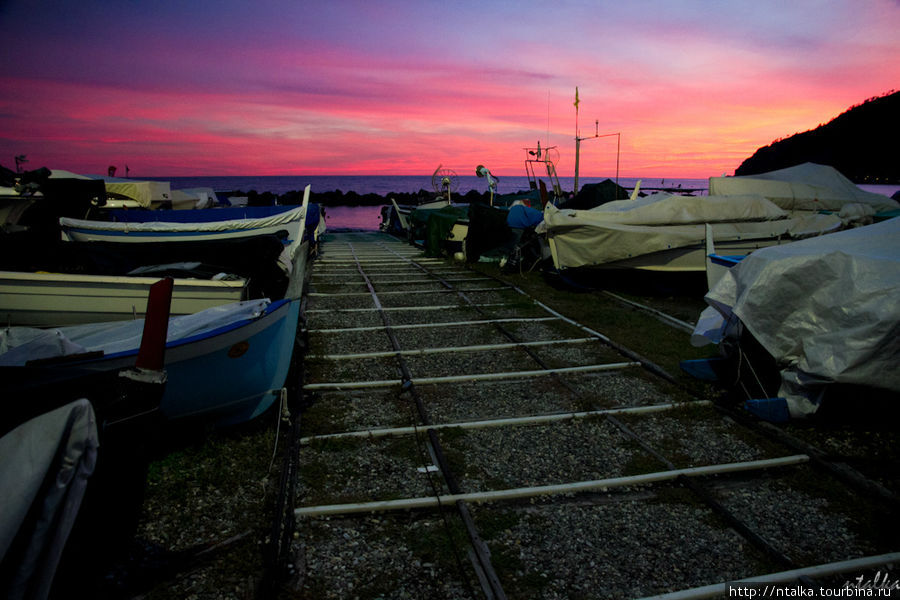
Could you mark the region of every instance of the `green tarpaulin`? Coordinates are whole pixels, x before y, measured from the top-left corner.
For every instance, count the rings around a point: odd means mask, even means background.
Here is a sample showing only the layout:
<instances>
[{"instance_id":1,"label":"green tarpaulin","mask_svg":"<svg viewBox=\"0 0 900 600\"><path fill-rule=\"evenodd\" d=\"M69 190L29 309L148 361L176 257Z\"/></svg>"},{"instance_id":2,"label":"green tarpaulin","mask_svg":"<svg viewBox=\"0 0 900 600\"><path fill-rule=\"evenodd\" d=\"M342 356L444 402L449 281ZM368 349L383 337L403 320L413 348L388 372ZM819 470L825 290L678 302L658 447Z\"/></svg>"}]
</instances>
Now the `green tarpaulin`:
<instances>
[{"instance_id":1,"label":"green tarpaulin","mask_svg":"<svg viewBox=\"0 0 900 600\"><path fill-rule=\"evenodd\" d=\"M448 206L438 209L418 209L412 212L410 218L414 240L423 240L427 256L432 257L441 256L442 241L446 240L454 224L459 220L465 220L468 216L468 206Z\"/></svg>"}]
</instances>

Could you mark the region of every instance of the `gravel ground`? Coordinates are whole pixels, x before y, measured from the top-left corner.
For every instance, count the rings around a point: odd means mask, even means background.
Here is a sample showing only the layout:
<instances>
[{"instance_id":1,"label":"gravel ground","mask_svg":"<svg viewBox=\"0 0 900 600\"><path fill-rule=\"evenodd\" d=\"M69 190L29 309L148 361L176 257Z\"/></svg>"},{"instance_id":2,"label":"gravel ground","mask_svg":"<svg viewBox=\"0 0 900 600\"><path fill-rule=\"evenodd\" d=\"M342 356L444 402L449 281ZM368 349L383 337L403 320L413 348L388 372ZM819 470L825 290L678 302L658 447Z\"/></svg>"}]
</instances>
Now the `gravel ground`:
<instances>
[{"instance_id":1,"label":"gravel ground","mask_svg":"<svg viewBox=\"0 0 900 600\"><path fill-rule=\"evenodd\" d=\"M522 349L509 349L482 351L477 352L445 353L406 357L406 361L414 378L419 377L430 377L500 373L522 370L532 370L537 368Z\"/></svg>"},{"instance_id":2,"label":"gravel ground","mask_svg":"<svg viewBox=\"0 0 900 600\"><path fill-rule=\"evenodd\" d=\"M578 411L584 409L577 397L566 390L562 390L549 378L537 378L528 380L487 381L452 385L431 385L419 386L419 391L426 401L426 407L433 421L437 423L447 423L494 418L502 418L527 415Z\"/></svg>"},{"instance_id":3,"label":"gravel ground","mask_svg":"<svg viewBox=\"0 0 900 600\"><path fill-rule=\"evenodd\" d=\"M375 380L380 381L386 381L395 380L399 386L401 375L395 358L362 358L361 359L332 361L324 360L311 360L307 362L307 375L310 381L351 383Z\"/></svg>"},{"instance_id":4,"label":"gravel ground","mask_svg":"<svg viewBox=\"0 0 900 600\"><path fill-rule=\"evenodd\" d=\"M783 449L774 455L766 451L767 447L761 439L751 439L752 435L729 419L721 417L712 407L692 408L638 417L621 417L630 425L631 429L645 440L678 468L684 468L733 462L760 460L786 454Z\"/></svg>"},{"instance_id":5,"label":"gravel ground","mask_svg":"<svg viewBox=\"0 0 900 600\"><path fill-rule=\"evenodd\" d=\"M440 435L445 451L459 460L462 470L458 474L461 488L468 492L559 484L617 477L624 474L636 451L623 434L605 420L562 421L547 425L535 425L460 431L444 429Z\"/></svg>"},{"instance_id":6,"label":"gravel ground","mask_svg":"<svg viewBox=\"0 0 900 600\"><path fill-rule=\"evenodd\" d=\"M491 552L491 564L509 598L635 598L781 570L688 491L673 482L581 494L469 506L479 533ZM145 595L149 598L249 598L258 592L262 571L260 556L277 470L268 469L275 437L270 433L181 453L155 464L139 537L150 544L176 550L248 534L223 550L213 562L195 567ZM472 564L467 535L454 506L343 517L298 517L293 546L293 578L280 589L280 598L484 598ZM806 565L897 550L897 515L846 490L842 485L806 465L702 480L714 496L799 564ZM656 472L666 468L607 419L599 418L483 429L439 429L437 435L449 466L464 493ZM415 386L425 411L433 424L679 402L691 397L637 366L615 371L565 375L566 387L554 376L505 380ZM449 490L434 466L425 434L417 436L318 440L301 447L297 506L429 496ZM679 467L742 461L794 454L707 408L693 406L661 413L617 417ZM302 436L421 424L412 394L397 388L307 393L300 420ZM318 332L314 329L381 326L377 312L338 312L334 309L373 307L368 293L357 296L311 296L307 315L311 354L392 351L388 336L381 331ZM881 467L896 459L897 438L889 428L864 434L801 429L795 433L896 489L897 471ZM405 359L414 377L534 369L539 367L522 349L410 356ZM352 240L359 255L372 253L362 242L386 239L368 234L332 237L315 269L315 292L366 291L353 265L336 265L343 241ZM483 325L395 330L402 349L507 342L494 326ZM308 360L305 383L398 378L395 358L344 361ZM626 361L601 343L541 347L533 351L552 367ZM505 304L483 309L490 318L547 315L515 291L466 291L473 302ZM389 311L393 325L476 319L478 311L464 305L447 311ZM584 332L560 321L507 325L522 340L583 337ZM386 279L424 278L419 269L374 263L368 255L363 265L380 292L421 286L383 283ZM455 292L379 294L387 307L462 304ZM464 269L440 269L446 279L478 276ZM387 240L378 249L409 253L408 245ZM498 287L492 282L460 282L461 287Z\"/></svg>"},{"instance_id":7,"label":"gravel ground","mask_svg":"<svg viewBox=\"0 0 900 600\"><path fill-rule=\"evenodd\" d=\"M510 597L571 598L627 598L718 582L773 570L757 551L683 488L664 485L575 498L545 499L475 507L476 522L492 553L492 562ZM444 454L463 491L482 491L614 477L659 470L666 468L608 420L594 419L474 430L442 429L438 434ZM569 390L552 377L503 381L416 386L430 420L441 423L671 402L683 396L670 386L633 367L613 372L565 376ZM826 500L784 487L778 479L761 483L734 484L717 493L756 526L802 558L856 556L876 551ZM679 467L746 461L792 454L752 434L708 407L621 418L631 429ZM340 451L321 449L312 456L313 472L339 480L314 491L308 483L304 493L330 498L427 494L421 474L417 483L404 483L403 477L431 461L421 450L416 466L410 440L339 442ZM521 349L412 356L404 358L414 377L537 369L537 362ZM395 330L401 347L407 349L506 342L493 325ZM598 364L627 360L601 343L540 347L533 352L552 367ZM324 565L318 568L308 558L338 540L334 535L318 538L321 523L312 518L303 524L318 534L301 534L297 547L306 552L307 590L326 579L332 583L358 580L368 567L355 567L342 578ZM585 332L563 321L504 323L504 327L521 341L583 337ZM505 302L507 306L484 309L491 318L547 315L515 292L470 292L476 302ZM390 313L393 324L449 322L474 318L470 307L450 310ZM457 303L455 294L380 295L384 306L415 306ZM385 562L385 569L394 572L397 558L384 546L364 557ZM377 525L400 519L434 519L428 511L375 517ZM834 529L838 544L829 552L814 552L828 529ZM427 588L432 597L466 597L462 587L437 589ZM365 518L335 520L355 532ZM402 597L402 592L385 585L376 592L386 597ZM414 552L405 560L422 565L426 560ZM330 335L326 345L339 349L343 342ZM342 424L348 411L335 406ZM359 363L362 372L378 372ZM435 561L450 564L447 555ZM766 519L767 512L783 517Z\"/></svg>"},{"instance_id":8,"label":"gravel ground","mask_svg":"<svg viewBox=\"0 0 900 600\"><path fill-rule=\"evenodd\" d=\"M846 511L847 507L823 497L810 495L788 476L769 481L763 481L753 486L728 491L722 494L721 501L780 550L802 565L808 565L839 561L878 553L872 539L860 537L858 525Z\"/></svg>"},{"instance_id":9,"label":"gravel ground","mask_svg":"<svg viewBox=\"0 0 900 600\"><path fill-rule=\"evenodd\" d=\"M315 441L300 450L300 483L297 490L297 501L299 505L335 504L351 502L365 502L434 495L431 476L417 469L430 461L427 454L414 437L405 436L396 438L325 440ZM446 488L435 478L438 491L446 494Z\"/></svg>"},{"instance_id":10,"label":"gravel ground","mask_svg":"<svg viewBox=\"0 0 900 600\"><path fill-rule=\"evenodd\" d=\"M360 390L322 391L309 395L308 399L311 405L303 414L302 418L308 422L309 429L321 434L372 429L382 427L394 427L411 425L415 423L414 412L407 401L398 398L396 390L365 389Z\"/></svg>"},{"instance_id":11,"label":"gravel ground","mask_svg":"<svg viewBox=\"0 0 900 600\"><path fill-rule=\"evenodd\" d=\"M477 508L475 519L480 528L492 533L491 521L501 519L513 524L495 533L487 541L508 597L554 599L587 598L607 599L632 598L734 579L753 573L754 555L736 533L720 524L708 510L676 501L643 500L599 504L588 506L560 503L508 508Z\"/></svg>"},{"instance_id":12,"label":"gravel ground","mask_svg":"<svg viewBox=\"0 0 900 600\"><path fill-rule=\"evenodd\" d=\"M380 313L373 309L361 311L355 310L353 312L332 310L322 313L314 315L310 314L306 317L315 324L316 329L344 329L354 327L378 327L383 326L383 320ZM313 334L325 336L330 334L327 332ZM376 331L373 335L377 336L384 335ZM367 306L363 306L359 308L370 308Z\"/></svg>"},{"instance_id":13,"label":"gravel ground","mask_svg":"<svg viewBox=\"0 0 900 600\"><path fill-rule=\"evenodd\" d=\"M589 375L569 376L565 379L580 395L588 400L594 408L609 408L629 406L642 406L666 403L675 401L666 385L639 376L642 372L636 367L629 367L620 371L614 371Z\"/></svg>"},{"instance_id":14,"label":"gravel ground","mask_svg":"<svg viewBox=\"0 0 900 600\"><path fill-rule=\"evenodd\" d=\"M306 544L298 548L297 562L299 575L293 597L312 600L326 599L369 598L421 599L430 598L472 598L472 590L480 590L465 554L467 540L459 525L455 523L456 516L451 512L445 517L451 522L450 535L444 520L439 516L406 513L342 519L329 518L301 520L299 526ZM452 557L454 550L462 555L458 563Z\"/></svg>"}]
</instances>

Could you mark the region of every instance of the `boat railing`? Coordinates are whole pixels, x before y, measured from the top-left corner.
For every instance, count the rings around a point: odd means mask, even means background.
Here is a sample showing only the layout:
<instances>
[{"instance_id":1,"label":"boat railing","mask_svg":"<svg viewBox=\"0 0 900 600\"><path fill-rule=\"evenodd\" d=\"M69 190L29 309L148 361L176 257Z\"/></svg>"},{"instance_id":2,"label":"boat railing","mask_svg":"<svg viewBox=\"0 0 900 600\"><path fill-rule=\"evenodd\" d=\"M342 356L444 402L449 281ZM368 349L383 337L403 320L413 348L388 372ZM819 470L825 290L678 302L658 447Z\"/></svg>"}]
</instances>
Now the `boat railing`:
<instances>
[{"instance_id":1,"label":"boat railing","mask_svg":"<svg viewBox=\"0 0 900 600\"><path fill-rule=\"evenodd\" d=\"M535 190L539 189L538 181L545 173L556 197L561 197L563 193L555 167L555 163L558 159L558 151L555 146L547 148L541 148L540 143L535 147L525 148L526 154L525 164L526 174L528 178L530 189Z\"/></svg>"}]
</instances>

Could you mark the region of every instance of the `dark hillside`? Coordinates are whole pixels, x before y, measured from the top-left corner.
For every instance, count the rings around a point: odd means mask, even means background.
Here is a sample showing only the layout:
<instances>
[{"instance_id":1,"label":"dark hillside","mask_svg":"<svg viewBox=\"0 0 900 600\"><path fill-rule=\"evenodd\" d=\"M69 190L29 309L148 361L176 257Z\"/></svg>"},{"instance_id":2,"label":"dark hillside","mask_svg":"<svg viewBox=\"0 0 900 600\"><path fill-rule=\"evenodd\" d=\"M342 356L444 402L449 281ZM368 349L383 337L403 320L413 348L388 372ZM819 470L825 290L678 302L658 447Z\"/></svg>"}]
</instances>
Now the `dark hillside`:
<instances>
[{"instance_id":1,"label":"dark hillside","mask_svg":"<svg viewBox=\"0 0 900 600\"><path fill-rule=\"evenodd\" d=\"M900 183L900 92L890 92L883 96L869 99L859 105L852 107L828 123L806 132L796 134L759 149L736 169L735 175L750 175L787 167L806 162L832 165L855 183Z\"/></svg>"}]
</instances>

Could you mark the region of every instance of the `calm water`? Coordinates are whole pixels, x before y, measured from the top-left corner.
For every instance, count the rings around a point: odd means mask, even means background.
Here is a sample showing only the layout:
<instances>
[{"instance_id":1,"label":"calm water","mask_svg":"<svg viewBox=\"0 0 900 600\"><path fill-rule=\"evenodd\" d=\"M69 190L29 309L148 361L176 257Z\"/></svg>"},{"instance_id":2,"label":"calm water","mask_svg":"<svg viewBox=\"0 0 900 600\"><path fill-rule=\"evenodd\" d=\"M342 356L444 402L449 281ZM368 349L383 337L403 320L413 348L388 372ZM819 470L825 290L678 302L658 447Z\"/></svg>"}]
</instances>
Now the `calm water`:
<instances>
[{"instance_id":1,"label":"calm water","mask_svg":"<svg viewBox=\"0 0 900 600\"><path fill-rule=\"evenodd\" d=\"M146 178L170 182L173 189L209 187L218 192L243 191L271 192L277 194L304 189L309 184L312 192L351 191L361 194L372 193L384 196L393 193L415 193L422 189L432 191L431 175L421 176L235 176ZM659 179L641 178L643 189L655 187L676 187L680 185L685 189L705 189L708 185L708 179ZM506 194L529 189L527 177L499 177L497 193ZM470 190L487 192L486 181L475 176L458 176L459 185L455 193L464 194ZM560 185L567 190L574 189L574 177L559 177ZM579 177L579 185L603 181L607 177ZM619 184L627 188L633 187L638 178L620 178Z\"/></svg>"},{"instance_id":2,"label":"calm water","mask_svg":"<svg viewBox=\"0 0 900 600\"><path fill-rule=\"evenodd\" d=\"M345 228L369 230L378 230L381 222L381 206L334 206L325 208L326 214L326 224L329 230L333 230L337 228Z\"/></svg>"},{"instance_id":3,"label":"calm water","mask_svg":"<svg viewBox=\"0 0 900 600\"><path fill-rule=\"evenodd\" d=\"M416 193L421 189L432 190L430 175L420 176L232 176L147 178L170 182L173 189L208 187L219 193L238 191L247 192L254 190L260 193L269 192L280 194L303 189L308 184L313 192L352 191L361 194L373 193L384 196L394 193ZM380 207L359 207L335 206L326 208L326 224L331 228L378 229L380 222ZM705 190L708 186L708 179L649 178L624 178L619 178L619 185L631 189L639 179L643 190L658 188L676 188L696 190ZM498 193L505 194L529 189L527 177L516 177L499 177ZM458 176L459 184L454 193L464 194L470 190L485 192L487 188L485 181L475 176ZM900 189L900 185L860 185L862 189L890 196ZM564 190L572 190L574 186L574 177L559 177L560 183ZM603 181L608 177L579 177L579 185Z\"/></svg>"}]
</instances>

